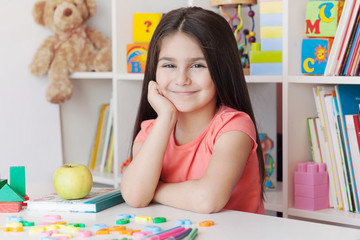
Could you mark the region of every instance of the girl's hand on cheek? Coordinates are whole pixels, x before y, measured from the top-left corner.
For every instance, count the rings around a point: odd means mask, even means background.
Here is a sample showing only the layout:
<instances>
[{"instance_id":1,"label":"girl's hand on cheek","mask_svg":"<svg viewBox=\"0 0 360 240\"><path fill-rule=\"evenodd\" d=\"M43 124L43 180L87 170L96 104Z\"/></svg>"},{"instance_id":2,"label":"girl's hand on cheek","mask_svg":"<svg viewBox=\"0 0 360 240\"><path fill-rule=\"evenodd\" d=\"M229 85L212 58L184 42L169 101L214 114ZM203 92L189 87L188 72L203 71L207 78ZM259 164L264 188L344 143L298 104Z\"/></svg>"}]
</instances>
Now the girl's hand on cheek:
<instances>
[{"instance_id":1,"label":"girl's hand on cheek","mask_svg":"<svg viewBox=\"0 0 360 240\"><path fill-rule=\"evenodd\" d=\"M157 82L153 81L150 81L148 87L148 100L150 104L159 116L163 114L168 114L172 115L173 114L177 114L177 110L173 103L169 100L162 94Z\"/></svg>"}]
</instances>

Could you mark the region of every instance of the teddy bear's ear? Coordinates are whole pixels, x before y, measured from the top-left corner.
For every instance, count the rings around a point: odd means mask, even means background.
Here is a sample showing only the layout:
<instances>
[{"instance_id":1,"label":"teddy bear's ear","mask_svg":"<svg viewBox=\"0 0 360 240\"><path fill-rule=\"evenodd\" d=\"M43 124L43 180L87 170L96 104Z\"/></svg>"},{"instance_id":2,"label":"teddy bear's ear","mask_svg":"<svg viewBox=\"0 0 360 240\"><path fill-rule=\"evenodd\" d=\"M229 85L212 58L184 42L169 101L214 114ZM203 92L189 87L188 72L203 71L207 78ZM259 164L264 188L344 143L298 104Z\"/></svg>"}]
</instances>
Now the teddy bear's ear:
<instances>
[{"instance_id":1,"label":"teddy bear's ear","mask_svg":"<svg viewBox=\"0 0 360 240\"><path fill-rule=\"evenodd\" d=\"M88 18L92 17L95 14L96 10L96 4L94 0L84 0L84 2L87 6L89 14Z\"/></svg>"},{"instance_id":2,"label":"teddy bear's ear","mask_svg":"<svg viewBox=\"0 0 360 240\"><path fill-rule=\"evenodd\" d=\"M44 18L44 13L46 2L45 0L41 0L41 1L36 2L33 8L33 16L35 20L35 22L39 24L44 26L45 25Z\"/></svg>"}]
</instances>

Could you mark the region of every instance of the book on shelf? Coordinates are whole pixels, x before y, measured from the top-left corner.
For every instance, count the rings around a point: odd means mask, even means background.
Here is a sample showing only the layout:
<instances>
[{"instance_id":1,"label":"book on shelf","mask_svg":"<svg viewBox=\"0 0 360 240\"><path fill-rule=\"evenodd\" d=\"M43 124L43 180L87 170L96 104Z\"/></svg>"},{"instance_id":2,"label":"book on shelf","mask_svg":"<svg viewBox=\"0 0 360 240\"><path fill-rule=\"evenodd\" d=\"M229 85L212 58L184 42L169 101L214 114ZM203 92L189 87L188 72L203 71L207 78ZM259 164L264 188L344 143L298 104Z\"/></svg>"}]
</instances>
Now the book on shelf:
<instances>
[{"instance_id":1,"label":"book on shelf","mask_svg":"<svg viewBox=\"0 0 360 240\"><path fill-rule=\"evenodd\" d=\"M309 137L310 143L310 147L312 151L312 157L314 162L321 163L322 161L320 148L318 139L318 135L316 130L315 119L314 117L310 117L308 118L307 119L307 124Z\"/></svg>"},{"instance_id":2,"label":"book on shelf","mask_svg":"<svg viewBox=\"0 0 360 240\"><path fill-rule=\"evenodd\" d=\"M353 66L355 58L356 53L357 53L360 41L359 35L360 29L360 23L359 25L360 19L360 11L358 11L357 15L352 32L350 37L348 47L347 45L347 50L340 69L339 75L351 76L351 70Z\"/></svg>"},{"instance_id":3,"label":"book on shelf","mask_svg":"<svg viewBox=\"0 0 360 240\"><path fill-rule=\"evenodd\" d=\"M323 97L324 93L329 91L329 88L320 87L313 88L313 93L315 101L315 104L319 120L315 120L321 125L317 127L318 131L319 139L325 141L319 144L325 149L322 152L322 158L326 165L328 170L329 176L329 205L336 208L341 209L343 208L343 202L342 197L340 193L339 180L338 174L337 167L334 160L333 151L331 151L330 138L326 124L325 106L323 103Z\"/></svg>"},{"instance_id":4,"label":"book on shelf","mask_svg":"<svg viewBox=\"0 0 360 240\"><path fill-rule=\"evenodd\" d=\"M96 128L96 132L94 142L91 151L91 155L89 163L89 169L99 172L108 172L108 173L112 172L113 162L113 157L114 157L112 148L113 140L113 112L112 101L110 101L110 104L102 104L98 119L98 123Z\"/></svg>"},{"instance_id":5,"label":"book on shelf","mask_svg":"<svg viewBox=\"0 0 360 240\"><path fill-rule=\"evenodd\" d=\"M329 175L329 180L330 204L337 208L352 212L360 212L359 207L360 169L360 162L354 162L354 160L350 148L354 143L350 143L347 126L345 122L345 115L354 115L358 114L360 101L360 85L337 85L335 86L325 87L321 86L313 88L313 92L316 108L318 115L318 120L315 118L315 128L319 143L319 147L322 160L326 163ZM359 124L358 120L356 123ZM316 124L318 122L321 124Z\"/></svg>"},{"instance_id":6,"label":"book on shelf","mask_svg":"<svg viewBox=\"0 0 360 240\"><path fill-rule=\"evenodd\" d=\"M345 115L345 123L347 131L347 135L349 144L350 154L351 156L354 169L360 169L360 135L359 137L360 130L359 119L357 114L353 114L355 115ZM354 171L354 175L356 184L356 188L358 193L360 192L360 175L359 171Z\"/></svg>"},{"instance_id":7,"label":"book on shelf","mask_svg":"<svg viewBox=\"0 0 360 240\"><path fill-rule=\"evenodd\" d=\"M353 39L350 38L355 36L354 30L356 32L355 26L360 6L360 0L355 0L353 1L345 1L342 12L336 32L332 46L332 48L329 55L328 62L325 69L324 75L342 75L341 69L347 61L347 58L350 52L351 46Z\"/></svg>"},{"instance_id":8,"label":"book on shelf","mask_svg":"<svg viewBox=\"0 0 360 240\"><path fill-rule=\"evenodd\" d=\"M98 169L100 172L104 172L108 155L110 146L111 135L113 126L113 106L112 102L110 102L109 107L108 115L107 115L105 127L105 131L103 140L103 144L101 150L101 155L99 162L99 167Z\"/></svg>"},{"instance_id":9,"label":"book on shelf","mask_svg":"<svg viewBox=\"0 0 360 240\"><path fill-rule=\"evenodd\" d=\"M325 112L327 121L326 123L328 131L329 136L330 148L332 152L336 168L338 173L340 191L341 195L344 209L347 211L353 211L353 204L352 197L349 184L348 175L348 169L345 163L342 146L339 140L340 135L339 131L334 107L333 106L333 96L332 92L323 95L324 100Z\"/></svg>"},{"instance_id":10,"label":"book on shelf","mask_svg":"<svg viewBox=\"0 0 360 240\"><path fill-rule=\"evenodd\" d=\"M358 194L356 189L355 172L351 157L349 148L349 144L347 136L347 132L345 122L344 116L350 114L357 114L359 110L360 98L360 85L336 85L335 88L337 97L337 101L339 109L340 121L343 131L342 137L344 140L344 149L345 155L348 161L350 180L352 185L351 186L354 192L354 199L355 205L359 206L359 201ZM359 208L356 210L360 211Z\"/></svg>"},{"instance_id":11,"label":"book on shelf","mask_svg":"<svg viewBox=\"0 0 360 240\"><path fill-rule=\"evenodd\" d=\"M89 167L92 170L94 170L96 165L99 154L99 148L101 143L100 142L103 138L103 128L105 121L104 119L106 115L108 108L109 104L102 104L101 107L99 115L96 133L93 146L92 149L90 158Z\"/></svg>"},{"instance_id":12,"label":"book on shelf","mask_svg":"<svg viewBox=\"0 0 360 240\"><path fill-rule=\"evenodd\" d=\"M62 199L59 195L55 193L49 194L37 199L27 201L27 210L34 211L41 211L64 212L74 212L95 213L111 207L124 202L124 200L121 194L119 189L109 188L92 188L91 192L83 199L68 200Z\"/></svg>"}]
</instances>

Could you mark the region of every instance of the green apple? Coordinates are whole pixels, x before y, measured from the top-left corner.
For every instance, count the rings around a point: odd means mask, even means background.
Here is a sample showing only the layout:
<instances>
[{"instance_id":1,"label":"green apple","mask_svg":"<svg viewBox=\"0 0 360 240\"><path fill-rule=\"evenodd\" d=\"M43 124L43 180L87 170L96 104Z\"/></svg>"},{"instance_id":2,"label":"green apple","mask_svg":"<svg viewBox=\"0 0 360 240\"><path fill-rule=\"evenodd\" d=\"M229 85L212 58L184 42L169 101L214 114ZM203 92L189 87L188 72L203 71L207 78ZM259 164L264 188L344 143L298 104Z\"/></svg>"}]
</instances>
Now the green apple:
<instances>
[{"instance_id":1,"label":"green apple","mask_svg":"<svg viewBox=\"0 0 360 240\"><path fill-rule=\"evenodd\" d=\"M65 164L56 170L53 176L53 185L57 194L61 197L65 199L79 199L83 198L88 195L91 190L93 182L92 174L91 173L87 166L80 164L74 163L76 164Z\"/></svg>"}]
</instances>

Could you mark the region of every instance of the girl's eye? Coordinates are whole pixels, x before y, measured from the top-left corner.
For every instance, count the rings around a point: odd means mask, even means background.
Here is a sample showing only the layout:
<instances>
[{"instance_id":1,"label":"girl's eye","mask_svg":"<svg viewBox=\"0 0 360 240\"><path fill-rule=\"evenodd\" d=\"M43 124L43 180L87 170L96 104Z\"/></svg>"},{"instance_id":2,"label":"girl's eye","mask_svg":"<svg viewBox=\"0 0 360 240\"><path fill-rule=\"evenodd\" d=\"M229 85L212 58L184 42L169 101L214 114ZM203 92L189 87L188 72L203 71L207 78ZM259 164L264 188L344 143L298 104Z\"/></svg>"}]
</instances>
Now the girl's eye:
<instances>
[{"instance_id":1,"label":"girl's eye","mask_svg":"<svg viewBox=\"0 0 360 240\"><path fill-rule=\"evenodd\" d=\"M173 68L176 67L172 64L164 64L163 67L168 68Z\"/></svg>"},{"instance_id":2,"label":"girl's eye","mask_svg":"<svg viewBox=\"0 0 360 240\"><path fill-rule=\"evenodd\" d=\"M74 3L74 6L77 7L77 5L78 4Z\"/></svg>"},{"instance_id":3,"label":"girl's eye","mask_svg":"<svg viewBox=\"0 0 360 240\"><path fill-rule=\"evenodd\" d=\"M204 68L205 66L201 64L196 64L192 65L192 68Z\"/></svg>"}]
</instances>

